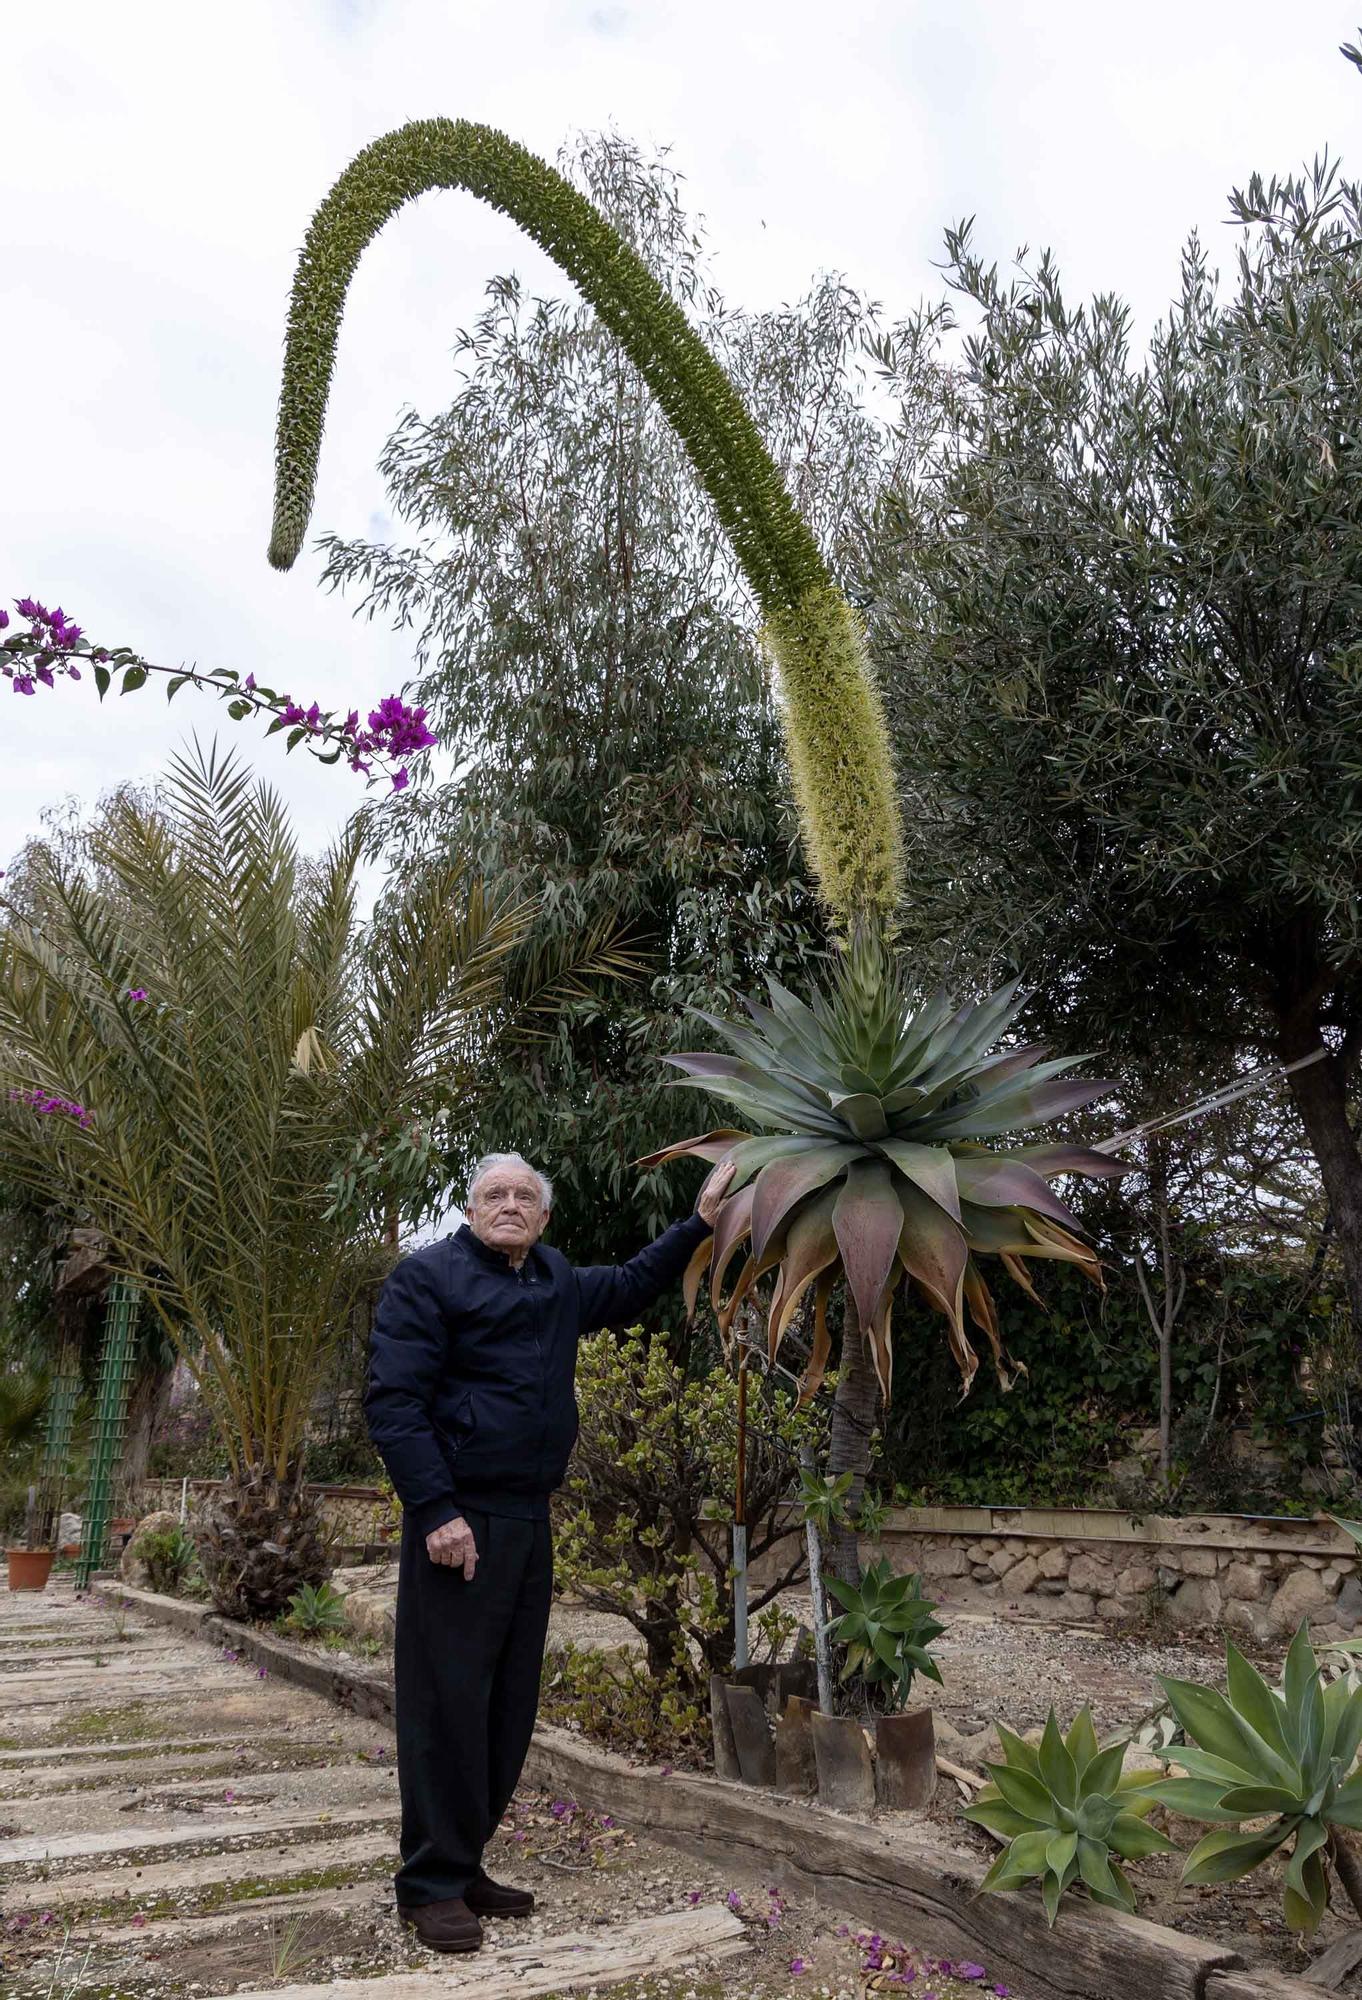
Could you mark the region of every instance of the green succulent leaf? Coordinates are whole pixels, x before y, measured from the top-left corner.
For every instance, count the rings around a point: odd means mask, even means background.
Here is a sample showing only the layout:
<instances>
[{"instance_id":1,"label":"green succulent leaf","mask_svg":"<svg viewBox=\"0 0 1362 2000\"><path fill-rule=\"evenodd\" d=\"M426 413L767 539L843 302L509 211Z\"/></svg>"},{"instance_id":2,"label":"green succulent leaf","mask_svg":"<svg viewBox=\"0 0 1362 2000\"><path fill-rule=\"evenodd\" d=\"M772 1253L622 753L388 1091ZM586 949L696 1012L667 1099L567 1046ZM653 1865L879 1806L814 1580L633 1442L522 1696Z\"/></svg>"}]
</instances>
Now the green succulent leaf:
<instances>
[{"instance_id":1,"label":"green succulent leaf","mask_svg":"<svg viewBox=\"0 0 1362 2000\"><path fill-rule=\"evenodd\" d=\"M1188 1884L1216 1884L1236 1880L1251 1872L1278 1849L1291 1834L1293 1822L1279 1822L1264 1832L1247 1834L1221 1831L1209 1833L1193 1849L1184 1866L1182 1880Z\"/></svg>"}]
</instances>

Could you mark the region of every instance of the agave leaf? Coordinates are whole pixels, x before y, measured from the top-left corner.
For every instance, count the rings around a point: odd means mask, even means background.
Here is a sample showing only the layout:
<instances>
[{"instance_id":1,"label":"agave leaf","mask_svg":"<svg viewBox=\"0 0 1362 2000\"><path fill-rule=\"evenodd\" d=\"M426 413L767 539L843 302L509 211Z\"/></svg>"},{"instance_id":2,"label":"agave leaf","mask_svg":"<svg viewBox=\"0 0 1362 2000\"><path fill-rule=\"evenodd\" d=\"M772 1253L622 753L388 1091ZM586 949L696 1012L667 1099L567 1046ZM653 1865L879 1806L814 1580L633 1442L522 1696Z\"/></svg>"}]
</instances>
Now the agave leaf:
<instances>
[{"instance_id":1,"label":"agave leaf","mask_svg":"<svg viewBox=\"0 0 1362 2000\"><path fill-rule=\"evenodd\" d=\"M1024 1770L1005 1765L985 1765L990 1778L1004 1800L1020 1813L1048 1825L1053 1825L1054 1806L1050 1794L1041 1778Z\"/></svg>"},{"instance_id":2,"label":"agave leaf","mask_svg":"<svg viewBox=\"0 0 1362 2000\"><path fill-rule=\"evenodd\" d=\"M1249 1873L1278 1849L1290 1835L1294 1822L1280 1821L1261 1832L1245 1834L1225 1830L1208 1833L1190 1853L1184 1866L1182 1878L1184 1884L1214 1884L1236 1880Z\"/></svg>"},{"instance_id":3,"label":"agave leaf","mask_svg":"<svg viewBox=\"0 0 1362 2000\"><path fill-rule=\"evenodd\" d=\"M734 1254L750 1231L754 1189L748 1186L727 1197L718 1210L712 1235L711 1300L717 1312L725 1275Z\"/></svg>"},{"instance_id":4,"label":"agave leaf","mask_svg":"<svg viewBox=\"0 0 1362 2000\"><path fill-rule=\"evenodd\" d=\"M1072 1263L1101 1287L1102 1283L1100 1260L1091 1248L1045 1217L1023 1209L1022 1219L1032 1240L1032 1248L1023 1254L1030 1256L1051 1254Z\"/></svg>"},{"instance_id":5,"label":"agave leaf","mask_svg":"<svg viewBox=\"0 0 1362 2000\"><path fill-rule=\"evenodd\" d=\"M977 1359L963 1329L963 1283L967 1254L965 1240L956 1224L912 1183L900 1182L896 1192L901 1211L901 1232L897 1246L899 1259L932 1303L947 1319L952 1349L967 1389L977 1367Z\"/></svg>"},{"instance_id":6,"label":"agave leaf","mask_svg":"<svg viewBox=\"0 0 1362 2000\"><path fill-rule=\"evenodd\" d=\"M1031 1126L1050 1122L1110 1094L1115 1087L1112 1081L1056 1080L1040 1084L1020 1083L1003 1085L996 1094L953 1111L940 1112L923 1122L922 1138L984 1138Z\"/></svg>"},{"instance_id":7,"label":"agave leaf","mask_svg":"<svg viewBox=\"0 0 1362 2000\"><path fill-rule=\"evenodd\" d=\"M982 1796L962 1812L962 1817L985 1828L1000 1838L1010 1839L1021 1833L1046 1830L1035 1821L1018 1812L1001 1799Z\"/></svg>"},{"instance_id":8,"label":"agave leaf","mask_svg":"<svg viewBox=\"0 0 1362 2000\"><path fill-rule=\"evenodd\" d=\"M662 1061L683 1071L683 1079L677 1087L698 1087L763 1120L801 1132L822 1132L832 1137L842 1136L844 1128L831 1111L825 1094L817 1095L811 1087L781 1079L730 1056L703 1052L663 1056Z\"/></svg>"},{"instance_id":9,"label":"agave leaf","mask_svg":"<svg viewBox=\"0 0 1362 2000\"><path fill-rule=\"evenodd\" d=\"M1293 1638L1286 1657L1283 1676L1283 1688L1287 1732L1292 1748L1303 1764L1308 1726L1306 1719L1312 1689L1319 1690L1318 1663L1310 1641L1308 1623L1303 1620Z\"/></svg>"},{"instance_id":10,"label":"agave leaf","mask_svg":"<svg viewBox=\"0 0 1362 2000\"><path fill-rule=\"evenodd\" d=\"M1087 1836L1080 1836L1077 1843L1079 1870L1085 1884L1093 1894L1106 1901L1121 1902L1120 1893L1111 1869L1104 1844Z\"/></svg>"},{"instance_id":11,"label":"agave leaf","mask_svg":"<svg viewBox=\"0 0 1362 2000\"><path fill-rule=\"evenodd\" d=\"M1125 1742L1121 1741L1098 1751L1080 1771L1079 1792L1080 1799L1110 1794L1119 1782L1122 1773ZM1088 1730L1093 1731L1089 1711L1085 1709L1082 1714L1088 1717Z\"/></svg>"},{"instance_id":12,"label":"agave leaf","mask_svg":"<svg viewBox=\"0 0 1362 2000\"><path fill-rule=\"evenodd\" d=\"M1080 1174L1095 1178L1116 1178L1136 1170L1134 1166L1094 1149L1073 1145L1054 1144L1022 1148L1011 1155L1047 1177L1072 1174Z\"/></svg>"},{"instance_id":13,"label":"agave leaf","mask_svg":"<svg viewBox=\"0 0 1362 2000\"><path fill-rule=\"evenodd\" d=\"M1045 1867L1046 1850L1053 1836L1051 1831L1043 1830L1037 1833L1024 1833L1016 1836L982 1881L981 1889L1014 1887L1040 1873Z\"/></svg>"},{"instance_id":14,"label":"agave leaf","mask_svg":"<svg viewBox=\"0 0 1362 2000\"><path fill-rule=\"evenodd\" d=\"M945 1147L931 1147L892 1137L882 1137L875 1141L875 1150L889 1160L901 1173L956 1221L960 1220L961 1211L954 1159Z\"/></svg>"},{"instance_id":15,"label":"agave leaf","mask_svg":"<svg viewBox=\"0 0 1362 2000\"><path fill-rule=\"evenodd\" d=\"M1047 1719L1039 1748L1039 1762L1041 1778L1060 1805L1075 1808L1078 1802L1078 1776L1076 1764L1062 1737L1052 1708Z\"/></svg>"},{"instance_id":16,"label":"agave leaf","mask_svg":"<svg viewBox=\"0 0 1362 2000\"><path fill-rule=\"evenodd\" d=\"M1040 1774L1038 1747L1019 1737L1004 1724L996 1724L1000 1742L1008 1762L1012 1767L1021 1769L1038 1778Z\"/></svg>"},{"instance_id":17,"label":"agave leaf","mask_svg":"<svg viewBox=\"0 0 1362 2000\"><path fill-rule=\"evenodd\" d=\"M1079 1226L1066 1205L1056 1196L1042 1177L1027 1166L1002 1156L957 1155L955 1159L955 1176L961 1198L978 1206L1028 1209L1074 1228Z\"/></svg>"},{"instance_id":18,"label":"agave leaf","mask_svg":"<svg viewBox=\"0 0 1362 2000\"><path fill-rule=\"evenodd\" d=\"M1292 1755L1284 1724L1284 1708L1266 1681L1231 1642L1226 1643L1228 1693L1231 1703L1250 1725L1282 1758L1290 1760Z\"/></svg>"},{"instance_id":19,"label":"agave leaf","mask_svg":"<svg viewBox=\"0 0 1362 2000\"><path fill-rule=\"evenodd\" d=\"M799 1203L845 1171L855 1159L865 1156L855 1145L819 1145L816 1149L768 1162L756 1175L750 1221L753 1254L759 1259L763 1256L774 1229L789 1218Z\"/></svg>"},{"instance_id":20,"label":"agave leaf","mask_svg":"<svg viewBox=\"0 0 1362 2000\"><path fill-rule=\"evenodd\" d=\"M1047 1868L1059 1877L1077 1857L1078 1835L1071 1831L1055 1834L1047 1844L1045 1858Z\"/></svg>"},{"instance_id":21,"label":"agave leaf","mask_svg":"<svg viewBox=\"0 0 1362 2000\"><path fill-rule=\"evenodd\" d=\"M713 1251L713 1237L712 1233L698 1245L685 1270L682 1285L686 1318L688 1323L693 1320L697 1309L699 1289L705 1273L709 1266Z\"/></svg>"},{"instance_id":22,"label":"agave leaf","mask_svg":"<svg viewBox=\"0 0 1362 2000\"><path fill-rule=\"evenodd\" d=\"M870 1343L873 1364L886 1409L890 1406L892 1394L893 1352L891 1335L892 1305L899 1269L896 1258L890 1285L882 1306L866 1336Z\"/></svg>"},{"instance_id":23,"label":"agave leaf","mask_svg":"<svg viewBox=\"0 0 1362 2000\"><path fill-rule=\"evenodd\" d=\"M821 1386L831 1351L831 1336L827 1320L827 1307L838 1274L834 1266L822 1274L816 1282L815 1293L814 1336L810 1358L799 1385L798 1406L802 1408L811 1400Z\"/></svg>"},{"instance_id":24,"label":"agave leaf","mask_svg":"<svg viewBox=\"0 0 1362 2000\"><path fill-rule=\"evenodd\" d=\"M1300 1790L1262 1784L1226 1788L1219 1801L1226 1813L1232 1813L1239 1820L1280 1813L1299 1813L1303 1806Z\"/></svg>"},{"instance_id":25,"label":"agave leaf","mask_svg":"<svg viewBox=\"0 0 1362 2000\"><path fill-rule=\"evenodd\" d=\"M1296 1794L1300 1775L1288 1760L1278 1754L1217 1690L1199 1687L1195 1684L1162 1676L1158 1677L1181 1726L1192 1741L1240 1772L1240 1783L1278 1785Z\"/></svg>"},{"instance_id":26,"label":"agave leaf","mask_svg":"<svg viewBox=\"0 0 1362 2000\"><path fill-rule=\"evenodd\" d=\"M842 1188L825 1189L807 1202L788 1225L777 1288L768 1319L768 1356L774 1361L787 1328L809 1283L838 1262L839 1246L834 1227L835 1210L844 1192Z\"/></svg>"},{"instance_id":27,"label":"agave leaf","mask_svg":"<svg viewBox=\"0 0 1362 2000\"><path fill-rule=\"evenodd\" d=\"M875 1160L855 1161L849 1167L834 1208L834 1226L852 1300L862 1333L870 1326L877 1312L900 1251L900 1238L905 1228L904 1215L887 1167Z\"/></svg>"},{"instance_id":28,"label":"agave leaf","mask_svg":"<svg viewBox=\"0 0 1362 2000\"><path fill-rule=\"evenodd\" d=\"M1184 1777L1157 1780L1148 1787L1148 1795L1154 1802L1166 1805L1189 1818L1206 1823L1238 1824L1239 1815L1223 1808L1221 1803L1226 1787L1224 1783L1209 1779ZM1362 1797L1358 1807L1362 1811Z\"/></svg>"},{"instance_id":29,"label":"agave leaf","mask_svg":"<svg viewBox=\"0 0 1362 2000\"><path fill-rule=\"evenodd\" d=\"M1246 1773L1237 1765L1191 1745L1173 1747L1164 1754L1171 1763L1176 1763L1191 1777L1217 1784L1221 1791L1246 1781Z\"/></svg>"},{"instance_id":30,"label":"agave leaf","mask_svg":"<svg viewBox=\"0 0 1362 2000\"><path fill-rule=\"evenodd\" d=\"M825 1146L830 1142L822 1136L763 1135L745 1138L728 1156L734 1171L728 1192L735 1193L763 1167L774 1160L792 1158Z\"/></svg>"},{"instance_id":31,"label":"agave leaf","mask_svg":"<svg viewBox=\"0 0 1362 2000\"><path fill-rule=\"evenodd\" d=\"M1098 1734L1092 1725L1092 1710L1083 1706L1070 1723L1064 1742L1081 1779L1098 1752ZM1083 1793L1094 1790L1094 1786L1079 1786Z\"/></svg>"},{"instance_id":32,"label":"agave leaf","mask_svg":"<svg viewBox=\"0 0 1362 2000\"><path fill-rule=\"evenodd\" d=\"M1042 1884L1042 1900L1048 1924L1052 1929L1057 1919L1058 1908L1071 1871L1077 1871L1077 1862L1076 1857L1062 1876L1046 1869Z\"/></svg>"},{"instance_id":33,"label":"agave leaf","mask_svg":"<svg viewBox=\"0 0 1362 2000\"><path fill-rule=\"evenodd\" d=\"M1318 1928L1328 1903L1328 1881L1322 1854L1312 1853L1303 1863L1298 1884L1288 1879L1284 1889L1284 1911L1288 1928L1299 1933L1311 1934Z\"/></svg>"},{"instance_id":34,"label":"agave leaf","mask_svg":"<svg viewBox=\"0 0 1362 2000\"><path fill-rule=\"evenodd\" d=\"M1121 1812L1113 1821L1107 1837L1109 1845L1124 1859L1133 1860L1143 1858L1153 1853L1173 1851L1174 1843L1166 1835L1147 1824L1145 1820L1131 1812Z\"/></svg>"},{"instance_id":35,"label":"agave leaf","mask_svg":"<svg viewBox=\"0 0 1362 2000\"><path fill-rule=\"evenodd\" d=\"M690 1155L717 1163L728 1157L739 1143L749 1139L751 1135L746 1132L732 1128L719 1128L696 1137L680 1141L640 1158L635 1164L642 1169L654 1168L679 1157Z\"/></svg>"},{"instance_id":36,"label":"agave leaf","mask_svg":"<svg viewBox=\"0 0 1362 2000\"><path fill-rule=\"evenodd\" d=\"M1330 1692L1335 1688L1343 1688L1345 1692L1339 1703L1339 1712L1334 1721L1333 1738L1333 1754L1346 1772L1352 1767L1362 1740L1362 1687L1350 1690L1345 1679L1332 1684Z\"/></svg>"},{"instance_id":37,"label":"agave leaf","mask_svg":"<svg viewBox=\"0 0 1362 2000\"><path fill-rule=\"evenodd\" d=\"M856 1137L868 1140L876 1139L887 1133L888 1126L880 1096L862 1092L831 1092L830 1099L832 1109Z\"/></svg>"},{"instance_id":38,"label":"agave leaf","mask_svg":"<svg viewBox=\"0 0 1362 2000\"><path fill-rule=\"evenodd\" d=\"M951 1023L953 1033L950 1046L963 1052L967 1050L977 1055L993 1045L1004 1033L1023 1008L1030 996L1022 995L1019 979L1002 987L981 1001L969 1003L958 1010Z\"/></svg>"}]
</instances>

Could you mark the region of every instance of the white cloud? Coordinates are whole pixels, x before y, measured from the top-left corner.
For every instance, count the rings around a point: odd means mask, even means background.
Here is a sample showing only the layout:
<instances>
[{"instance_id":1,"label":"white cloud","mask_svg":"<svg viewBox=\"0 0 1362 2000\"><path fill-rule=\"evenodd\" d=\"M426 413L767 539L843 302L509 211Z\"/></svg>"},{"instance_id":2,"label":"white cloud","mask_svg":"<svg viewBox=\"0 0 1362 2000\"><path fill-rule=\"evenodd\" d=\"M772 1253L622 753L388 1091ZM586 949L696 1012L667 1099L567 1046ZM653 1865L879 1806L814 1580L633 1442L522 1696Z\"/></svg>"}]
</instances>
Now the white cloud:
<instances>
[{"instance_id":1,"label":"white cloud","mask_svg":"<svg viewBox=\"0 0 1362 2000\"><path fill-rule=\"evenodd\" d=\"M220 10L69 0L60 7L8 11L3 88L6 254L0 501L0 591L59 601L100 639L132 643L155 659L232 663L306 699L360 706L403 680L407 646L317 591L315 558L282 579L266 568L273 414L283 314L297 242L328 183L360 145L407 118L442 113L488 119L550 156L571 129L610 122L645 141L667 142L709 224L729 296L754 305L795 296L817 268L841 268L897 311L934 287L942 224L973 211L981 247L1005 260L1020 242L1053 244L1073 290L1120 289L1145 331L1170 294L1186 229L1224 240L1225 189L1254 169L1283 170L1356 130L1362 83L1337 55L1356 8L1306 0L1284 21L1264 0L1101 9L1067 0L957 0L556 5L547 0L332 0ZM361 533L385 517L374 459L400 405L434 406L449 389L451 340L492 272L514 265L540 289L558 279L511 225L465 198L442 195L406 212L367 255L351 295L314 525ZM4 703L0 853L13 851L51 801L156 771L190 727L211 731L216 712L185 693L169 712L147 692L96 709L91 689L65 686ZM262 742L247 723L235 738L288 792L307 840L319 844L358 800L358 781Z\"/></svg>"}]
</instances>

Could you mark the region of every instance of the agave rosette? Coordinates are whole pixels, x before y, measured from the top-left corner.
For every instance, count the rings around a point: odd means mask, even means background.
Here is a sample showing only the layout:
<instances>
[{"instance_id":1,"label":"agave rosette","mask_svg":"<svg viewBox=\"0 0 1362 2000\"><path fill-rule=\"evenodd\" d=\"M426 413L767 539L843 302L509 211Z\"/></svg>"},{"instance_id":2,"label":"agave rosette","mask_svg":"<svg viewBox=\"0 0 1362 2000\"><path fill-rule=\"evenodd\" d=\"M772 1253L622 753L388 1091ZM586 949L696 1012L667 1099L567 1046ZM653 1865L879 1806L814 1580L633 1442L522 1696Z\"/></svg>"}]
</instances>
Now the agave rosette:
<instances>
[{"instance_id":1,"label":"agave rosette","mask_svg":"<svg viewBox=\"0 0 1362 2000\"><path fill-rule=\"evenodd\" d=\"M1026 1002L1016 984L958 1008L941 993L918 1006L888 949L863 931L852 938L828 987L805 1003L771 980L768 1005L744 1001L752 1025L701 1014L732 1052L668 1056L689 1083L736 1106L758 1129L715 1129L648 1155L646 1167L688 1155L735 1168L712 1235L699 1249L686 1276L687 1308L693 1309L706 1268L722 1335L728 1341L735 1314L765 1276L774 1274L767 1335L771 1359L812 1286L815 1310L813 1348L802 1386L805 1399L819 1387L832 1348L826 1311L833 1288L844 1276L857 1327L869 1339L880 1386L889 1395L892 1363L890 1319L897 1288L907 1278L946 1320L952 1351L967 1390L979 1365L965 1316L985 1335L1005 1383L1010 1377L996 1310L978 1260L993 1255L1033 1298L1027 1266L1032 1260L1067 1261L1101 1282L1099 1261L1050 1181L1065 1175L1115 1176L1129 1169L1106 1154L1071 1144L1036 1144L1002 1152L981 1142L1043 1126L1109 1093L1112 1084L1070 1076L1082 1058L1051 1060L1039 1044L997 1048ZM746 1252L725 1298L724 1286L740 1252Z\"/></svg>"}]
</instances>

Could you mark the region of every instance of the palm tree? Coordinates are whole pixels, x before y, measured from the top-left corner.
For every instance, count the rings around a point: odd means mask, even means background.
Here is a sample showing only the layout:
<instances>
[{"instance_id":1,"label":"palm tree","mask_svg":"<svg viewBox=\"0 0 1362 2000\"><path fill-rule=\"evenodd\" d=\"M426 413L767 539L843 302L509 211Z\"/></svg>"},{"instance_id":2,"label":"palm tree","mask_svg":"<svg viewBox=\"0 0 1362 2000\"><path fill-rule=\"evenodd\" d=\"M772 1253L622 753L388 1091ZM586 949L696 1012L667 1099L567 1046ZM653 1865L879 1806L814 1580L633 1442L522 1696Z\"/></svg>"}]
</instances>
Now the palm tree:
<instances>
[{"instance_id":1,"label":"palm tree","mask_svg":"<svg viewBox=\"0 0 1362 2000\"><path fill-rule=\"evenodd\" d=\"M169 1338L194 1369L230 1462L229 1482L200 1524L203 1561L218 1607L233 1615L268 1615L326 1572L318 1519L301 1486L306 1418L333 1343L365 1282L380 1268L388 1218L423 1186L431 1167L430 1121L454 1121L505 1026L500 965L524 930L527 912L498 903L457 857L428 870L363 927L355 911L359 837L350 830L318 866L301 860L280 799L238 762L210 750L176 760L155 802L116 798L98 835L96 875L40 848L27 909L0 938L0 1162L7 1180L70 1199L110 1240L111 1262L146 1288Z\"/></svg>"}]
</instances>

